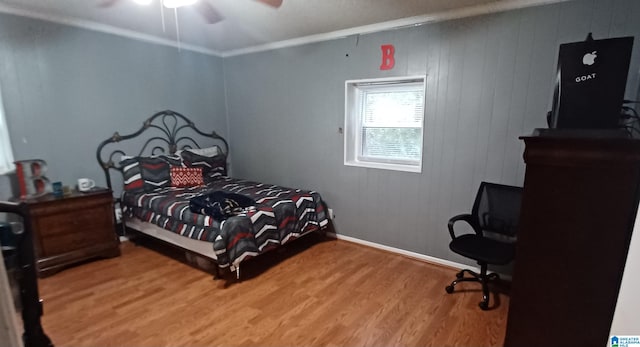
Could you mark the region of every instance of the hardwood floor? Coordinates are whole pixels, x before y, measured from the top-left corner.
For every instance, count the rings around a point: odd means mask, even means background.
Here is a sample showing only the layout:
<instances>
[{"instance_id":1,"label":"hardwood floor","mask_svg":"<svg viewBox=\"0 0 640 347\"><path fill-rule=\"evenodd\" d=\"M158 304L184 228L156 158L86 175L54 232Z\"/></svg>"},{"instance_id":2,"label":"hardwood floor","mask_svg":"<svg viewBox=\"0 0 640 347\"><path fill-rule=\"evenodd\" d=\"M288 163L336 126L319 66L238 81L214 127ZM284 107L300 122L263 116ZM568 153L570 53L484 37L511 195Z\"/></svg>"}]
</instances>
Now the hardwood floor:
<instances>
[{"instance_id":1,"label":"hardwood floor","mask_svg":"<svg viewBox=\"0 0 640 347\"><path fill-rule=\"evenodd\" d=\"M169 257L185 258L181 255L150 243L155 250L123 242L121 257L91 262L65 270L51 277L40 280L40 292L44 302L43 326L55 345L62 346L258 346L499 346L504 338L509 297L500 294L497 307L489 311L481 311L478 306L481 296L479 283L461 283L454 294L446 294L444 288L455 276L456 270L427 263L344 241L309 236L289 245L284 252L274 251L243 264L243 281L235 282L229 274L226 279L214 280L209 273Z\"/></svg>"}]
</instances>

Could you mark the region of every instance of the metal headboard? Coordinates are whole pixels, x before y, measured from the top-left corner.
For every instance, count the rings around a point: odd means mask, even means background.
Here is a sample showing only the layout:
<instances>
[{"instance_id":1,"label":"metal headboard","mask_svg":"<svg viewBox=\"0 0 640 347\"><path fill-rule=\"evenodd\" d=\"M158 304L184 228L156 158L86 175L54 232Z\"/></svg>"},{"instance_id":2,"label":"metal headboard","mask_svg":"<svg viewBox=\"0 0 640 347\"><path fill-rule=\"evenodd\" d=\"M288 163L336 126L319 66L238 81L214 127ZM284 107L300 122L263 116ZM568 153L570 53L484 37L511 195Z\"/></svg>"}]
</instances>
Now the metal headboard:
<instances>
[{"instance_id":1,"label":"metal headboard","mask_svg":"<svg viewBox=\"0 0 640 347\"><path fill-rule=\"evenodd\" d=\"M145 141L137 156L142 156L149 147L149 155L168 154L173 154L179 149L202 148L192 137L185 133L191 130L202 137L217 140L225 147L223 149L225 156L228 155L229 147L227 141L214 131L207 133L203 132L197 128L194 123L183 115L177 112L169 110L165 110L154 114L144 122L142 127L134 133L126 135L120 135L117 131L109 138L101 142L97 149L96 156L99 163L104 172L108 187L112 189L110 170L116 170L122 173L122 168L118 165L120 160L114 160L114 157L122 157L127 155L124 150L118 149L112 150L105 161L102 153L106 145L120 142L138 137L147 130L154 129L159 130L159 135L152 136Z\"/></svg>"}]
</instances>

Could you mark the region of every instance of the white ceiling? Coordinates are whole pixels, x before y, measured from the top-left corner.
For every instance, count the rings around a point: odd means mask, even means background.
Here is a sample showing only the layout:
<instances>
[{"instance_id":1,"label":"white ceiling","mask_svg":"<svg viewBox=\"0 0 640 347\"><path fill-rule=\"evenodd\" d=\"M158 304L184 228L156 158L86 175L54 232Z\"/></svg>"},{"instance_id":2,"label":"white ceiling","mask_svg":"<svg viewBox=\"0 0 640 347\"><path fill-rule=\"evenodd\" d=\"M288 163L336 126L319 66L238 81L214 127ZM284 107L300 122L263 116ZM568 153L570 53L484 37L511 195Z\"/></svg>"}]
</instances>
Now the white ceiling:
<instances>
[{"instance_id":1,"label":"white ceiling","mask_svg":"<svg viewBox=\"0 0 640 347\"><path fill-rule=\"evenodd\" d=\"M288 45L392 28L443 19L461 17L555 2L564 0L283 0L282 6L276 9L253 0L198 0L210 2L225 19L215 24L207 24L200 15L191 8L178 9L177 14L180 36L180 45L184 48L224 56ZM176 24L173 10L164 9L165 31L163 28L159 0L154 0L150 6L137 5L131 0L123 0L108 9L97 6L105 0L0 0L0 11L63 23L170 45L177 45Z\"/></svg>"}]
</instances>

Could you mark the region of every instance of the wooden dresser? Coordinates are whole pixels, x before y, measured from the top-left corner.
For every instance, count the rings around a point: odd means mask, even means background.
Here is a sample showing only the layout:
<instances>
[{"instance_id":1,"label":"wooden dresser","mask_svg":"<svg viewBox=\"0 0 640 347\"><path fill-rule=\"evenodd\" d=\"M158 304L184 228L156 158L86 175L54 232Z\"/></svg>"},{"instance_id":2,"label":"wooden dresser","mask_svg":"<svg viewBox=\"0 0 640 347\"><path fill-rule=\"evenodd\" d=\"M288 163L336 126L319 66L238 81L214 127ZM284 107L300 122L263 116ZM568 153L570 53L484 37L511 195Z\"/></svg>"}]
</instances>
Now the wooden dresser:
<instances>
[{"instance_id":1,"label":"wooden dresser","mask_svg":"<svg viewBox=\"0 0 640 347\"><path fill-rule=\"evenodd\" d=\"M627 138L614 132L554 132L549 130L524 138L526 170L506 335L504 346L606 346L618 295L636 214L640 189L640 140Z\"/></svg>"},{"instance_id":2,"label":"wooden dresser","mask_svg":"<svg viewBox=\"0 0 640 347\"><path fill-rule=\"evenodd\" d=\"M120 255L119 242L115 229L113 211L113 199L111 190L106 189L87 193L75 192L68 196L57 198L51 195L25 201L29 206L29 213L32 219L34 243L37 261L38 273L40 277L46 277L72 264L92 258L101 257L114 257Z\"/></svg>"}]
</instances>

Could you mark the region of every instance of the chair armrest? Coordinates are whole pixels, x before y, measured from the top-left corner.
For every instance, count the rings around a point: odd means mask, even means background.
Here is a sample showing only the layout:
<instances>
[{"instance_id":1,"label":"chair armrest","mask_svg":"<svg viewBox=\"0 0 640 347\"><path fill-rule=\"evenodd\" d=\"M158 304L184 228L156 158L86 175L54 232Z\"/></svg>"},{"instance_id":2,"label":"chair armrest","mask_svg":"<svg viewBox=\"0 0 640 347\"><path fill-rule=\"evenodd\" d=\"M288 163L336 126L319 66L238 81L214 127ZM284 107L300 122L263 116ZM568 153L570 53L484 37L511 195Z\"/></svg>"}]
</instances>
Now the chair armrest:
<instances>
[{"instance_id":1,"label":"chair armrest","mask_svg":"<svg viewBox=\"0 0 640 347\"><path fill-rule=\"evenodd\" d=\"M454 226L455 222L460 221L464 221L468 223L474 230L475 234L482 235L482 232L479 227L477 227L473 221L472 216L469 214L461 214L451 218L448 223L448 229L452 239L456 238L454 231Z\"/></svg>"}]
</instances>

